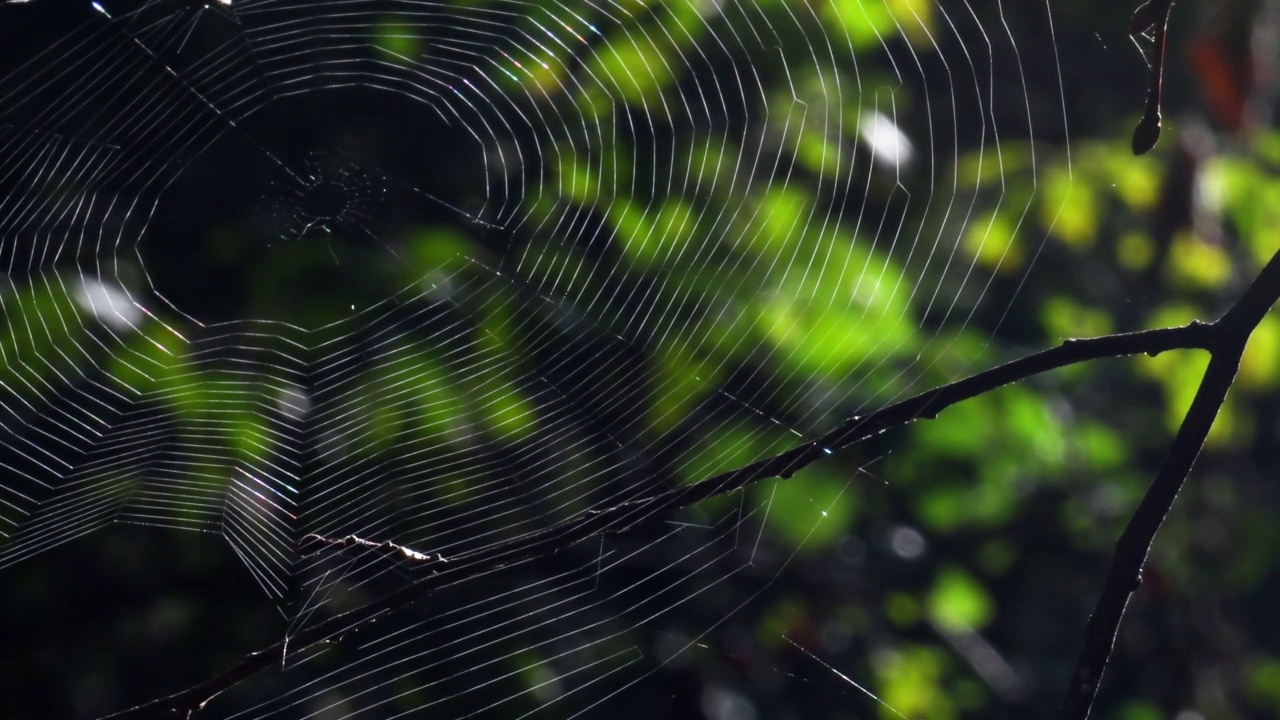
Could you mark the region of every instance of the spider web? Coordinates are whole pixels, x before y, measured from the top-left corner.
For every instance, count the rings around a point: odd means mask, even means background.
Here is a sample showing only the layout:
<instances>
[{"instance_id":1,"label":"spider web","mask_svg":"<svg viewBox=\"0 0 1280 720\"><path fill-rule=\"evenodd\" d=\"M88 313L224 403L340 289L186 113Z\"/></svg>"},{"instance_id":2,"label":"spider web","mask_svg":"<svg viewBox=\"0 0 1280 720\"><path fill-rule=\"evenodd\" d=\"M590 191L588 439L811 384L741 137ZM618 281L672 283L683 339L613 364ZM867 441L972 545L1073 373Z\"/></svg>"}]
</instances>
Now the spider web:
<instances>
[{"instance_id":1,"label":"spider web","mask_svg":"<svg viewBox=\"0 0 1280 720\"><path fill-rule=\"evenodd\" d=\"M100 0L48 20L50 38L13 39L18 68L0 86L0 505L1 567L117 522L218 532L289 622L286 634L411 582L425 561L457 557L724 471L818 436L844 419L924 388L940 366L966 367L954 340L981 312L998 320L1010 298L983 301L996 268L976 265L988 227L979 210L1014 202L1024 218L1035 191L983 196L974 177L1002 174L1008 161L1035 167L1036 135L1065 136L1048 6L1029 3L609 1L248 0L232 3ZM218 699L226 716L572 715L620 698L769 586L802 541L771 532L772 492L739 492L654 524L623 516L615 533L452 585L355 641L291 656L267 686ZM850 469L830 462L793 481L830 484L837 491L798 510L816 531L842 502ZM1007 15L1042 34L1013 38ZM1035 55L1041 75L1027 77L1023 54Z\"/></svg>"}]
</instances>

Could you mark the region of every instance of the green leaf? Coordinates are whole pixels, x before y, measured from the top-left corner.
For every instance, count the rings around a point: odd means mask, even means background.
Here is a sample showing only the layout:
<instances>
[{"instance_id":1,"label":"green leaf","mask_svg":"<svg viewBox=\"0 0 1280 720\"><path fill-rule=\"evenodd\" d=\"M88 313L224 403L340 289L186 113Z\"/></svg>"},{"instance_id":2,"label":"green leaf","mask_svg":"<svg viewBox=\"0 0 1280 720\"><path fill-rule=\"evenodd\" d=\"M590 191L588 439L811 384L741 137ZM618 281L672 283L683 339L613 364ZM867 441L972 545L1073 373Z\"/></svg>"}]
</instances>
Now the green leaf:
<instances>
[{"instance_id":1,"label":"green leaf","mask_svg":"<svg viewBox=\"0 0 1280 720\"><path fill-rule=\"evenodd\" d=\"M758 484L751 489L755 503L766 508L768 525L790 547L800 547L809 552L825 549L833 545L847 533L853 522L856 506L849 480L835 475L836 470L827 463L819 463L802 470L790 479L778 479Z\"/></svg>"},{"instance_id":2,"label":"green leaf","mask_svg":"<svg viewBox=\"0 0 1280 720\"><path fill-rule=\"evenodd\" d=\"M985 587L964 570L954 565L943 569L938 576L927 600L927 611L932 622L945 629L953 631L971 631L986 626L995 615L994 603Z\"/></svg>"}]
</instances>

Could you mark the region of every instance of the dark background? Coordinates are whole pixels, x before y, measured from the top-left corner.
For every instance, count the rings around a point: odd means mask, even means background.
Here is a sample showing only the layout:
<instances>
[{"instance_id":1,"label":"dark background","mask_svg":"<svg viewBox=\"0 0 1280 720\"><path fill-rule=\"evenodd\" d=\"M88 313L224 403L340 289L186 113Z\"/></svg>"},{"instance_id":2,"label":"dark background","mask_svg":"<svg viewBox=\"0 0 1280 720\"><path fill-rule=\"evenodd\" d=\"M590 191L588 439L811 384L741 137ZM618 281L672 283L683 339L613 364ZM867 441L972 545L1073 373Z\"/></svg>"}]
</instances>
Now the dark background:
<instances>
[{"instance_id":1,"label":"dark background","mask_svg":"<svg viewBox=\"0 0 1280 720\"><path fill-rule=\"evenodd\" d=\"M0 167L0 256L5 268L0 464L7 470L3 583L5 717L93 717L203 681L309 620L361 604L412 579L412 569L365 554L287 559L288 581L263 580L243 548L293 547L308 530L455 554L726 469L816 435L844 417L1073 337L1170 325L1220 313L1272 251L1280 141L1271 122L1276 7L1270 2L1183 3L1174 12L1165 115L1171 127L1151 157L1132 158L1128 136L1146 98L1147 68L1126 34L1131 6L1086 2L1038 7L952 7L929 17L937 46L893 34L848 53L833 28L765 2L706 21L737 44L669 32L684 5L637 7L627 24L607 24L600 6L582 6L602 31L559 57L561 87L484 85L509 49L534 47L530 18L563 17L542 2L483 25L489 45L476 48L465 7L426 14L391 3L244 3L234 21L193 3L109 4L111 23L78 2L0 5ZM1036 717L1056 709L1114 541L1167 447L1205 359L1178 354L1094 363L1002 390L834 457L810 471L446 589L361 633L225 693L205 713L285 716L494 715L747 718L895 716L848 679L908 717ZM1280 710L1275 557L1277 325L1260 327L1228 405L1151 558L1098 702L1098 718L1272 717ZM859 237L879 238L866 269L891 258L918 287L902 317L873 331L902 341L899 354L833 344L866 362L804 360L824 348L736 335L701 300L740 308L775 288L736 259L739 226L695 224L681 261L664 265L626 242L625 207L647 208L642 227L668 228L678 200L712 217L718 207L765 208L765 189L784 187L847 228L860 216ZM699 186L676 173L694 137L785 155L818 137L819 96L798 83L834 37L831 66L863 83L831 102L871 102L892 86L898 125L928 159L907 173L830 178L804 162L759 166L747 192L706 170ZM75 316L72 285L87 273L118 283L189 343L176 362L137 376L109 359L173 341L153 325L113 333L31 319ZM301 520L276 536L258 526L236 479L270 461L296 470ZM632 43L667 49L672 78L627 80L601 58ZM417 36L423 64L387 75L367 46ZM984 224L1013 231L1001 262L961 242L955 271L940 258ZM679 105L704 96L750 67L742 104ZM572 184L571 162L630 165L589 189ZM294 386L307 389L312 415L298 420L274 403ZM100 438L72 429L64 405L107 419ZM60 455L84 473L50 471L28 447ZM83 188L140 204L76 206ZM685 350L673 353L663 328L686 328ZM454 90L481 103L431 101ZM66 101L87 86L105 91L91 100ZM776 34L751 39L745 17ZM778 263L818 267L779 251Z\"/></svg>"}]
</instances>

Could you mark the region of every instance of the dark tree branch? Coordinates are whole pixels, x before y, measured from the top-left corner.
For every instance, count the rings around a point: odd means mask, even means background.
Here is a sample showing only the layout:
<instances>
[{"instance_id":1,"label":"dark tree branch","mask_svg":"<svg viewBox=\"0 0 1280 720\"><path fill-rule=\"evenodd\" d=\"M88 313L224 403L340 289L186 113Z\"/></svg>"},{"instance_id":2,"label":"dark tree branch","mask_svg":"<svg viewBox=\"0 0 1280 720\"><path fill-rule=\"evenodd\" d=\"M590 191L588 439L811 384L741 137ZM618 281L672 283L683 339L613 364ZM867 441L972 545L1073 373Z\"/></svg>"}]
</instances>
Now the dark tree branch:
<instances>
[{"instance_id":1,"label":"dark tree branch","mask_svg":"<svg viewBox=\"0 0 1280 720\"><path fill-rule=\"evenodd\" d=\"M848 421L819 439L694 484L600 510L591 511L547 529L466 554L451 557L427 556L416 566L429 575L368 604L310 626L288 639L248 655L230 670L186 690L109 716L113 719L193 715L218 694L293 655L319 643L331 641L362 626L366 622L402 608L439 589L529 558L548 556L581 541L605 533L624 532L640 524L668 516L672 512L773 476L786 478L836 450L923 418L934 418L945 408L995 389L1044 372L1094 359L1144 353L1154 355L1171 349L1208 348L1213 338L1212 327L1195 321L1187 326L1067 341L1060 346L1022 358L920 394ZM310 538L309 542L345 547L351 545L382 547L379 543L353 538L337 540Z\"/></svg>"},{"instance_id":2,"label":"dark tree branch","mask_svg":"<svg viewBox=\"0 0 1280 720\"><path fill-rule=\"evenodd\" d=\"M1280 300L1280 253L1276 254L1223 318L1209 326L1211 359L1198 390L1164 461L1118 542L1097 607L1086 626L1084 643L1068 688L1061 714L1062 720L1084 720L1088 717L1114 644L1129 598L1141 585L1143 568L1155 536L1167 516L1200 451L1232 385L1249 338L1267 312ZM1153 147L1160 134L1160 99L1167 30L1172 0L1148 0L1138 7L1131 20L1130 34L1136 36L1154 30L1156 47L1146 114L1134 133L1133 145L1134 154L1141 154Z\"/></svg>"},{"instance_id":3,"label":"dark tree branch","mask_svg":"<svg viewBox=\"0 0 1280 720\"><path fill-rule=\"evenodd\" d=\"M1128 600L1142 583L1142 570L1155 535L1166 517L1200 450L1233 381L1239 364L1239 353L1232 356L1224 353L1213 355L1199 389L1166 458L1117 544L1101 596L1085 630L1085 640L1062 711L1063 719L1082 719L1087 718L1112 649Z\"/></svg>"},{"instance_id":4,"label":"dark tree branch","mask_svg":"<svg viewBox=\"0 0 1280 720\"><path fill-rule=\"evenodd\" d=\"M1167 456L1119 540L1100 598L1085 630L1085 641L1069 686L1061 716L1062 720L1083 720L1087 718L1109 658L1129 597L1140 587L1142 569L1153 541L1198 455L1233 382L1245 347L1253 331L1280 296L1280 253L1276 253L1237 302L1220 320L1208 326L1211 360L1191 405L1177 433Z\"/></svg>"}]
</instances>

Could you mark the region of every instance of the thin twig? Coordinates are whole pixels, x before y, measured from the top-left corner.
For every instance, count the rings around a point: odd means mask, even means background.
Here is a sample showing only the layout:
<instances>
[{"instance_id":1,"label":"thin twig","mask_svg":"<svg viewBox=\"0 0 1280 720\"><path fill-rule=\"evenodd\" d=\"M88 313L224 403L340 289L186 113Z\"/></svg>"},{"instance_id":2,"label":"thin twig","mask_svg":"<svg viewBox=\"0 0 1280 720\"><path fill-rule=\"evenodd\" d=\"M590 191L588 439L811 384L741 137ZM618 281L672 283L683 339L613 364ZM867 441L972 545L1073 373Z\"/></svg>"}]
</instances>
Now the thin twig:
<instances>
[{"instance_id":1,"label":"thin twig","mask_svg":"<svg viewBox=\"0 0 1280 720\"><path fill-rule=\"evenodd\" d=\"M1096 608L1085 629L1085 640L1062 707L1061 720L1085 720L1088 716L1113 647L1120 623L1130 596L1140 587L1142 570L1154 539L1192 467L1233 382L1248 339L1263 317L1280 298L1280 253L1276 254L1231 309L1218 321L1209 326L1211 360L1191 405L1177 433L1167 456L1119 540Z\"/></svg>"},{"instance_id":2,"label":"thin twig","mask_svg":"<svg viewBox=\"0 0 1280 720\"><path fill-rule=\"evenodd\" d=\"M1166 59L1168 26L1173 0L1149 0L1138 7L1131 19L1130 35L1136 38L1151 32L1154 37L1150 83L1144 116L1136 127L1132 139L1132 150L1135 155L1145 154L1155 146L1161 133L1162 117L1161 109L1163 81Z\"/></svg>"}]
</instances>

